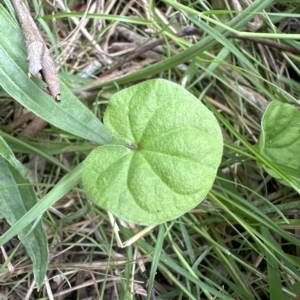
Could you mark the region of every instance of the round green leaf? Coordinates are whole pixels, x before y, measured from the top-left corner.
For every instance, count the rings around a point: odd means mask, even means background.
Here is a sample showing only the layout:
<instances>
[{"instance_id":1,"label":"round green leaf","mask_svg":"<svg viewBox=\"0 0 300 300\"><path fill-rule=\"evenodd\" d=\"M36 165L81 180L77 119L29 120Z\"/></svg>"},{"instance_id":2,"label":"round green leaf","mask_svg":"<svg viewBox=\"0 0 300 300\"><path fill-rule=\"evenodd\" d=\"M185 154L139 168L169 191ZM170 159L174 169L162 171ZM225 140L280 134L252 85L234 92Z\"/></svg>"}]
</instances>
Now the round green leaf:
<instances>
[{"instance_id":1,"label":"round green leaf","mask_svg":"<svg viewBox=\"0 0 300 300\"><path fill-rule=\"evenodd\" d=\"M259 143L260 151L271 161L284 167L288 167L292 170L300 170L300 114L299 110L292 105L287 103L282 103L278 101L272 101L267 108L263 116L261 124L262 128ZM270 169L265 167L266 171L272 176L278 179L283 184L289 185L286 181L282 180L275 172ZM300 173L296 173L298 178Z\"/></svg>"},{"instance_id":2,"label":"round green leaf","mask_svg":"<svg viewBox=\"0 0 300 300\"><path fill-rule=\"evenodd\" d=\"M213 114L196 98L180 86L174 83L161 79L147 81L123 90L113 95L110 100L104 119L105 126L113 137L126 145L105 145L92 151L84 163L83 182L86 191L91 200L120 218L136 223L147 225L160 223L176 218L194 207L204 199L211 188L222 156L223 144L220 128Z\"/></svg>"}]
</instances>

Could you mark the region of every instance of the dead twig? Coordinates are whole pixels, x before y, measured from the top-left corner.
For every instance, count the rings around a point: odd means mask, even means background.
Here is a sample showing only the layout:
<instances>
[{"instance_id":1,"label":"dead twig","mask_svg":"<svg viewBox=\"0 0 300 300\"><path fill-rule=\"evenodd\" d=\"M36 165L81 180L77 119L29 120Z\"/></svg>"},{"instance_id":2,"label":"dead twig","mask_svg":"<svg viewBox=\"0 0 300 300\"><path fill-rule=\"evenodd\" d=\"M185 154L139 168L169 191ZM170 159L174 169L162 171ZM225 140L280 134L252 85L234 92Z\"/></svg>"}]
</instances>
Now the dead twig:
<instances>
[{"instance_id":1,"label":"dead twig","mask_svg":"<svg viewBox=\"0 0 300 300\"><path fill-rule=\"evenodd\" d=\"M268 39L258 38L250 37L246 37L234 35L230 35L231 38L233 38L248 41L263 45L280 50L287 52L289 52L295 54L300 54L300 50L296 48L289 46L285 44L281 44L275 41Z\"/></svg>"},{"instance_id":2,"label":"dead twig","mask_svg":"<svg viewBox=\"0 0 300 300\"><path fill-rule=\"evenodd\" d=\"M148 43L135 51L120 61L114 64L111 68L104 72L101 76L105 76L111 73L121 67L126 63L133 60L134 58L138 57L142 54L157 47L158 46L162 45L165 43L165 39L163 37L152 42ZM181 32L176 35L177 37L181 37L198 34L202 34L203 32L201 29L192 27L187 27Z\"/></svg>"},{"instance_id":3,"label":"dead twig","mask_svg":"<svg viewBox=\"0 0 300 300\"><path fill-rule=\"evenodd\" d=\"M53 97L56 101L60 102L60 89L59 80L56 71L54 63L50 55L50 53L38 29L25 5L22 0L11 0L12 3L21 26L24 37L28 55L27 59L29 63L29 76L32 75L36 76L44 80L47 84L49 92Z\"/></svg>"},{"instance_id":4,"label":"dead twig","mask_svg":"<svg viewBox=\"0 0 300 300\"><path fill-rule=\"evenodd\" d=\"M144 53L150 50L152 50L156 47L163 45L165 42L165 38L161 38L146 44L133 52L118 62L113 65L100 76L106 76L111 73L123 66L125 64ZM259 38L247 37L242 37L237 35L231 34L229 37L242 40L245 40L259 44L265 45L274 48L284 51L292 53L299 54L300 50L287 45L276 42L271 40ZM201 36L204 32L200 28L192 27L187 27L181 32L176 35L177 37L181 37L193 35L197 35Z\"/></svg>"}]
</instances>

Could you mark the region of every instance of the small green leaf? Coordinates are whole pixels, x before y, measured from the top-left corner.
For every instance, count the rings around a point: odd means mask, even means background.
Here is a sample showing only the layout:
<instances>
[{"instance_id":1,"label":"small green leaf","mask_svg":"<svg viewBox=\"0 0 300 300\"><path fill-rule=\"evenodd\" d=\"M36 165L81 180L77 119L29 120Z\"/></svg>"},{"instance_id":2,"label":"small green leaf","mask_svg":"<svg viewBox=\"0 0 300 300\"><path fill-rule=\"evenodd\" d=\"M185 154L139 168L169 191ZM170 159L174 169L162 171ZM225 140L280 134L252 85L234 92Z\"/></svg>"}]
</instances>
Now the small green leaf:
<instances>
[{"instance_id":1,"label":"small green leaf","mask_svg":"<svg viewBox=\"0 0 300 300\"><path fill-rule=\"evenodd\" d=\"M176 218L194 207L203 200L211 188L222 156L223 144L220 128L213 114L196 98L177 84L161 79L157 79L144 82L121 91L111 97L103 122L114 137L128 146L114 145L107 145L94 149L84 162L83 183L88 195L95 203L119 217L132 222L146 225L160 223Z\"/></svg>"},{"instance_id":2,"label":"small green leaf","mask_svg":"<svg viewBox=\"0 0 300 300\"><path fill-rule=\"evenodd\" d=\"M1 209L0 214L5 218L6 218L10 225L16 224L37 202L35 194L32 187L27 179L23 177L15 167L16 165L14 160L12 165L0 154L0 197ZM40 288L43 284L47 268L48 260L48 246L47 239L40 220L32 230L32 226L27 227L19 233L19 239L25 247L28 254L32 261L34 277L38 287Z\"/></svg>"},{"instance_id":3,"label":"small green leaf","mask_svg":"<svg viewBox=\"0 0 300 300\"><path fill-rule=\"evenodd\" d=\"M300 165L300 112L293 106L289 104L273 100L267 108L262 119L262 130L259 142L260 151L270 160L275 163L297 170L299 169ZM266 168L267 172L274 177L280 179L272 170ZM282 181L282 183L288 184L287 183Z\"/></svg>"}]
</instances>

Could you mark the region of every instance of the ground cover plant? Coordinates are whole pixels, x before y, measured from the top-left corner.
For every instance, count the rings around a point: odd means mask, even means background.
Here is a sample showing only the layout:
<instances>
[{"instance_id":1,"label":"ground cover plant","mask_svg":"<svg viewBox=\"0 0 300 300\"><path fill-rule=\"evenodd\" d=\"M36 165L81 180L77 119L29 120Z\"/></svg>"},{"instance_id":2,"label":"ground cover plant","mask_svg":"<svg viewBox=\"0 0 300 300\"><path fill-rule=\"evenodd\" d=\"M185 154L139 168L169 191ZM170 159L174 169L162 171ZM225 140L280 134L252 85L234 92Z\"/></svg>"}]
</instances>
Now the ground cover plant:
<instances>
[{"instance_id":1,"label":"ground cover plant","mask_svg":"<svg viewBox=\"0 0 300 300\"><path fill-rule=\"evenodd\" d=\"M297 1L254 1L250 4L233 1L104 1L32 1L27 4L41 35L50 49L59 75L60 91L47 95L43 78L28 77L27 51L21 29L10 1L4 0L0 7L0 42L1 128L0 132L1 270L0 294L3 299L286 299L299 298L299 162L300 113L298 108L299 88L299 53L298 10ZM155 169L170 191L181 191L184 196L175 199L173 194L164 194L155 176L149 176L148 169ZM133 200L144 201L139 212L132 201L125 210L125 200L134 187ZM136 162L133 173L124 168L127 157ZM158 156L165 151L170 156L170 160ZM109 190L104 186L110 179L112 183ZM104 185L99 185L98 173ZM204 135L198 134L205 126ZM207 172L210 163L213 171ZM111 173L106 167L112 165Z\"/></svg>"}]
</instances>

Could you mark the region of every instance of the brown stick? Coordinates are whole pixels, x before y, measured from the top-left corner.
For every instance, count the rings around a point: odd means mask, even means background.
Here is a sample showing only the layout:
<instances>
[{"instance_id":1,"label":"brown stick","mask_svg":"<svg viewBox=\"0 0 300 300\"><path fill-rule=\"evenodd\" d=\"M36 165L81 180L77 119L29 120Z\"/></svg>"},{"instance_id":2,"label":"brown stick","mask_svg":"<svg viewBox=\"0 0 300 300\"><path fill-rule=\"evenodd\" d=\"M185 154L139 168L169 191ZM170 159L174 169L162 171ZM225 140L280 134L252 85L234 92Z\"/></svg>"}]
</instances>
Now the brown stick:
<instances>
[{"instance_id":1,"label":"brown stick","mask_svg":"<svg viewBox=\"0 0 300 300\"><path fill-rule=\"evenodd\" d=\"M122 66L128 62L141 55L141 54L154 48L157 46L164 44L165 40L162 38L152 42L151 42L145 45L132 53L124 58L120 61L116 63L108 69L108 70L101 74L101 78L103 76L106 76L114 71L118 69Z\"/></svg>"},{"instance_id":2,"label":"brown stick","mask_svg":"<svg viewBox=\"0 0 300 300\"><path fill-rule=\"evenodd\" d=\"M281 44L275 41L269 39L257 38L249 37L245 37L234 35L230 35L231 39L232 38L249 41L260 44L268 46L274 48L276 48L283 51L292 53L296 54L300 54L300 50L296 48L283 44Z\"/></svg>"},{"instance_id":3,"label":"brown stick","mask_svg":"<svg viewBox=\"0 0 300 300\"><path fill-rule=\"evenodd\" d=\"M56 101L60 102L60 89L59 80L56 71L54 63L50 55L50 53L38 29L30 14L22 0L11 0L13 5L20 23L25 40L28 55L27 59L29 63L29 74L36 76L42 79L46 82L48 86L49 92L53 97Z\"/></svg>"},{"instance_id":4,"label":"brown stick","mask_svg":"<svg viewBox=\"0 0 300 300\"><path fill-rule=\"evenodd\" d=\"M128 62L139 56L143 53L152 49L160 45L164 44L165 40L164 37L153 42L147 44L140 48L118 62L114 64L111 68L104 72L101 76L105 76L111 73L119 68ZM284 44L281 44L272 40L264 39L261 38L243 37L235 35L230 35L229 37L238 39L245 40L260 44L279 49L280 50L296 54L300 54L300 50ZM178 37L182 37L190 35L203 35L203 30L193 27L186 27L181 33L177 34Z\"/></svg>"}]
</instances>

